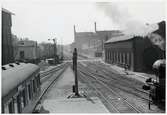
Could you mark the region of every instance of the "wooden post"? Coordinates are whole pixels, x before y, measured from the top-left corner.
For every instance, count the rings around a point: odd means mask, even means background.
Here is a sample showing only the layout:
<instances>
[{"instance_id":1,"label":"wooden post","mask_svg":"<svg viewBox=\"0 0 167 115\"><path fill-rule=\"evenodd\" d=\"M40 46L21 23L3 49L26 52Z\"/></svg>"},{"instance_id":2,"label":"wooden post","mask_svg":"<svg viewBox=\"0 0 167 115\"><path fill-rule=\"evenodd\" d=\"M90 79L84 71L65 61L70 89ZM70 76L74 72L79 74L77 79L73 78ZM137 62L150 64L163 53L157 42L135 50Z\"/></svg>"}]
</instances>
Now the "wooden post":
<instances>
[{"instance_id":1,"label":"wooden post","mask_svg":"<svg viewBox=\"0 0 167 115\"><path fill-rule=\"evenodd\" d=\"M74 63L73 67L74 65L75 78L75 96L79 96L78 87L78 83L77 70L77 49L75 47L73 54L73 65Z\"/></svg>"}]
</instances>

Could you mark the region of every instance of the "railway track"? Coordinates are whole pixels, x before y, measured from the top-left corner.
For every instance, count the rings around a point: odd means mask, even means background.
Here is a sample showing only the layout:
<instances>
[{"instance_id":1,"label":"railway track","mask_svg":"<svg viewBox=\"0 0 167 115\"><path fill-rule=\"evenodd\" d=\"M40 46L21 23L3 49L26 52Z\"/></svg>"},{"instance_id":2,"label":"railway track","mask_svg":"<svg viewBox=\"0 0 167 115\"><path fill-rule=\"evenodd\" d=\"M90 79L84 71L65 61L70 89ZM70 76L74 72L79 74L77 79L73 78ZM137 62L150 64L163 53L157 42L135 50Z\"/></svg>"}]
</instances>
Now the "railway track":
<instances>
[{"instance_id":1,"label":"railway track","mask_svg":"<svg viewBox=\"0 0 167 115\"><path fill-rule=\"evenodd\" d=\"M41 105L41 102L42 98L46 95L50 88L54 85L56 81L63 73L67 68L69 65L69 63L67 63L63 65L62 64L61 68L56 69L58 68L54 68L53 70L49 70L53 73L53 72L57 72L59 70L60 71L57 76L56 74L56 77L52 77L48 79L50 81L46 87L41 91L41 95L39 97L36 105L35 106L34 110L35 114L37 111L38 113ZM42 77L43 78L45 78L44 74L45 75L47 76L49 74L44 73ZM49 72L50 71L46 72L49 73Z\"/></svg>"},{"instance_id":2,"label":"railway track","mask_svg":"<svg viewBox=\"0 0 167 115\"><path fill-rule=\"evenodd\" d=\"M140 88L139 86L138 88L136 83L133 83L135 82L131 80L131 81L123 76L121 76L113 72L108 70L108 72L105 68L104 66L103 68L96 64L96 65L91 64L93 65L88 65L87 67L87 71L88 71L98 77L98 79L99 79L105 83L113 87L115 87L119 88L119 89L124 91L128 93L130 93L147 101L149 101L148 96L149 98L149 92L147 92L141 89L141 86L145 84L139 84ZM130 89L134 92L128 92L130 91L126 89L128 88ZM81 64L78 65L82 66ZM120 87L121 86L123 87Z\"/></svg>"},{"instance_id":3,"label":"railway track","mask_svg":"<svg viewBox=\"0 0 167 115\"><path fill-rule=\"evenodd\" d=\"M87 83L88 82L90 86L94 88L107 103L114 108L115 112L122 113L130 113L128 112L136 113L140 113L144 112L140 110L130 103L123 97L118 93L113 90L109 87L103 82L96 77L96 76L89 72L84 69L85 68L78 67L79 73L82 76L81 79L85 78ZM99 85L103 87L103 88L104 89L99 91L99 88L96 88L100 86ZM112 99L107 97L109 96L107 95L111 95ZM110 92L109 94L105 95L106 92Z\"/></svg>"},{"instance_id":4,"label":"railway track","mask_svg":"<svg viewBox=\"0 0 167 115\"><path fill-rule=\"evenodd\" d=\"M62 68L68 64L66 63L64 63L60 65L46 71L40 73L40 78L42 83L47 79L54 73L62 69L64 69Z\"/></svg>"},{"instance_id":5,"label":"railway track","mask_svg":"<svg viewBox=\"0 0 167 115\"><path fill-rule=\"evenodd\" d=\"M93 80L92 84L96 82L100 83L102 85L110 92L114 93L119 99L124 100L124 103L125 101L127 105L131 106L132 109L133 107L133 111L132 112L138 113L142 113L143 112L141 108L140 110L136 108L139 107L135 105L135 106L130 103L130 102L126 100L127 99L123 97L125 96L123 96L118 93L117 93L115 89L114 90L110 88L108 84L105 82L109 80L108 79L104 79L105 77L104 78L102 77L100 78L97 73L91 72L93 71L88 70L89 68L88 67L80 66L80 64L77 65L79 65L78 68L79 72L83 75L88 76L90 78L94 79L94 82ZM122 87L120 90L122 91ZM148 101L147 98L146 100ZM101 74L100 76L102 76ZM88 79L87 81L89 81ZM116 87L115 85L114 87ZM137 94L136 96L138 96ZM106 100L105 98L104 100ZM127 91L126 92L127 94Z\"/></svg>"}]
</instances>

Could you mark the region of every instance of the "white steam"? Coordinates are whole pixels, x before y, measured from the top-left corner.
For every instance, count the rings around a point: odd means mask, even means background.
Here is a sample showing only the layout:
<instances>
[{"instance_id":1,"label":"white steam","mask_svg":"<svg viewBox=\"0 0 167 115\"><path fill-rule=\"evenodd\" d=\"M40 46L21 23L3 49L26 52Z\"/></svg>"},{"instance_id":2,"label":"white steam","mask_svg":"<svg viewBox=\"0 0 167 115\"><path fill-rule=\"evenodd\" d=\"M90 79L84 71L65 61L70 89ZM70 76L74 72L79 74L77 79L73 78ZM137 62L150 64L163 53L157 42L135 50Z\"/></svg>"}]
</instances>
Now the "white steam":
<instances>
[{"instance_id":1,"label":"white steam","mask_svg":"<svg viewBox=\"0 0 167 115\"><path fill-rule=\"evenodd\" d=\"M134 18L129 12L127 8L128 7L123 7L116 3L106 2L101 2L96 4L97 8L103 11L112 21L114 23L118 25L122 28L123 28L123 33L128 34L134 35L145 36L154 31L158 29L158 25L157 24L153 24L151 25L143 23L136 19L134 19Z\"/></svg>"}]
</instances>

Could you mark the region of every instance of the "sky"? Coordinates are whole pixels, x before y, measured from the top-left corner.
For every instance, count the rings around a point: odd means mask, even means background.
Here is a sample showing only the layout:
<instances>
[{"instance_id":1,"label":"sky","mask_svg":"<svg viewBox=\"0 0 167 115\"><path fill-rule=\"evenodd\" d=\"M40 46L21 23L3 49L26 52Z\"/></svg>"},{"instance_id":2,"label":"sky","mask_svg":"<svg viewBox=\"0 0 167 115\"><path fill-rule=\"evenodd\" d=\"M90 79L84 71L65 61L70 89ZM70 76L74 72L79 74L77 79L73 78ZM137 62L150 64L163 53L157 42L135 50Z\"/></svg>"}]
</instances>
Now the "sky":
<instances>
[{"instance_id":1,"label":"sky","mask_svg":"<svg viewBox=\"0 0 167 115\"><path fill-rule=\"evenodd\" d=\"M52 42L47 40L49 39L56 38L58 43L69 44L73 42L74 38L74 33L73 26L76 25L76 31L82 32L89 31L94 32L94 22L98 23L97 24L97 30L127 30L131 31L133 30L137 31L136 27L140 27L141 25L156 23L165 20L165 4L166 6L165 0L134 0L136 1L128 0L124 0L118 1L118 0L99 2L90 0L78 2L76 1L65 1L61 2L56 0L15 0L3 0L1 6L6 9L16 14L12 16L12 33L19 37L26 38L26 37L32 40L38 41L38 43L43 42Z\"/></svg>"}]
</instances>

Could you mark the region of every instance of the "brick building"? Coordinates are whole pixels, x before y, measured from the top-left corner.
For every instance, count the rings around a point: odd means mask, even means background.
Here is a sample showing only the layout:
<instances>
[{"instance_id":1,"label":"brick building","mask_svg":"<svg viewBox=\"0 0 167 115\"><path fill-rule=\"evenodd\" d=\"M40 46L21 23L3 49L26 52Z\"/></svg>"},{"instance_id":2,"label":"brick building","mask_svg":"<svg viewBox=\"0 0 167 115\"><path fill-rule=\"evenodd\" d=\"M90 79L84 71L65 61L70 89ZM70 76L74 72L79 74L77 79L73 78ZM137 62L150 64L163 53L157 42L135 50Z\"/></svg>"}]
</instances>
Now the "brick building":
<instances>
[{"instance_id":1,"label":"brick building","mask_svg":"<svg viewBox=\"0 0 167 115\"><path fill-rule=\"evenodd\" d=\"M25 39L26 40L20 40L18 43L18 50L16 56L16 60L23 61L31 62L33 63L37 63L38 60L40 56L39 52L40 54L39 48L36 41L29 40Z\"/></svg>"},{"instance_id":2,"label":"brick building","mask_svg":"<svg viewBox=\"0 0 167 115\"><path fill-rule=\"evenodd\" d=\"M2 9L2 65L3 65L14 62L14 53L13 55L14 51L13 51L12 36L11 30L12 24L12 17L13 13L3 8Z\"/></svg>"},{"instance_id":3,"label":"brick building","mask_svg":"<svg viewBox=\"0 0 167 115\"><path fill-rule=\"evenodd\" d=\"M79 53L84 54L95 57L101 57L103 56L104 46L104 42L108 40L108 38L113 38L111 37L122 35L122 33L118 30L111 30L97 31L96 26L96 22L95 25L95 32L76 32L75 27L74 25L74 42L72 46L77 48Z\"/></svg>"},{"instance_id":4,"label":"brick building","mask_svg":"<svg viewBox=\"0 0 167 115\"><path fill-rule=\"evenodd\" d=\"M125 64L128 65L129 69L133 71L148 71L152 70L152 64L157 60L163 58L163 51L157 46L152 44L150 40L148 38L144 38L139 36L134 36L124 35L122 36L116 37L109 40L105 43L105 60L106 62L111 64L115 64L122 67L125 67Z\"/></svg>"},{"instance_id":5,"label":"brick building","mask_svg":"<svg viewBox=\"0 0 167 115\"><path fill-rule=\"evenodd\" d=\"M153 64L156 60L165 58L164 53L165 55L165 48L166 42L165 44L166 39L165 26L165 22L163 21L159 23L158 24L159 28L151 33L150 34L152 35L152 33L160 35L161 36L150 36L149 33L146 37L128 35L124 35L116 37L114 37L105 42L105 60L106 62L111 64L115 64L122 67L125 67L125 65L128 65L129 69L133 71L150 71L152 70L152 66Z\"/></svg>"},{"instance_id":6,"label":"brick building","mask_svg":"<svg viewBox=\"0 0 167 115\"><path fill-rule=\"evenodd\" d=\"M95 42L97 42L96 38L97 40L97 35L93 32L75 32L75 44L74 42L76 49L77 47L77 50L79 54L83 54L91 56L94 56L94 52L97 50L95 48L97 43Z\"/></svg>"}]
</instances>

